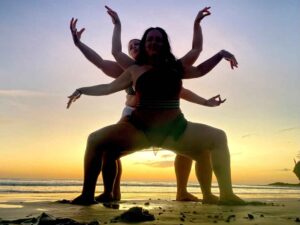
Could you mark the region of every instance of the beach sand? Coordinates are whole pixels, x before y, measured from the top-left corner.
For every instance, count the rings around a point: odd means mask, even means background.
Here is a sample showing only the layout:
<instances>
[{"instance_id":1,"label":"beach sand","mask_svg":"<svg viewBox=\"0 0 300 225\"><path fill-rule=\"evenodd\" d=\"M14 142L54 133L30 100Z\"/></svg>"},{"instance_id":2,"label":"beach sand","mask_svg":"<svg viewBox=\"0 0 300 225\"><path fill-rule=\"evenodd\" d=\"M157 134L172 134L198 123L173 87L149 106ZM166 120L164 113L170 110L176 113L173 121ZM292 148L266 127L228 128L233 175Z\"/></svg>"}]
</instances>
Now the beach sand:
<instances>
[{"instance_id":1,"label":"beach sand","mask_svg":"<svg viewBox=\"0 0 300 225\"><path fill-rule=\"evenodd\" d=\"M154 215L155 219L154 221L141 222L144 224L164 224L168 225L183 224L226 224L231 223L243 225L244 224L271 224L277 225L300 224L300 199L254 199L258 201L266 202L266 205L227 206L211 205L204 205L200 202L179 202L168 199L159 199L155 198L134 200L135 199L123 200L109 206L119 209L109 208L100 204L89 206L81 206L59 203L53 199L49 201L45 196L39 195L29 201L21 196L13 198L6 195L7 201L1 198L0 209L0 224L5 224L2 220L12 220L24 218L37 217L43 212L55 217L66 218L70 218L79 222L90 223L88 222L97 221L101 224L127 224L129 223L113 220L118 216L130 208L138 206L149 211L149 213ZM245 199L252 202L253 199Z\"/></svg>"}]
</instances>

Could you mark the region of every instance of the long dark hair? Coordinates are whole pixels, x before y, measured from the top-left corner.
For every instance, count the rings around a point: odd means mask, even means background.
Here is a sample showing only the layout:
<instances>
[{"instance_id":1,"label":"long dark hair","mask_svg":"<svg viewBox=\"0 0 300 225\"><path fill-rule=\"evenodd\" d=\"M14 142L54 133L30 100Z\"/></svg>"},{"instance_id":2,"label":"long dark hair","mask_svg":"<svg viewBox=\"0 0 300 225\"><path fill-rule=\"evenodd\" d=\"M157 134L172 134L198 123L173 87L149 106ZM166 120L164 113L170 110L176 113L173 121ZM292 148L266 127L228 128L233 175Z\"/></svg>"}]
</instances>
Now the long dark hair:
<instances>
[{"instance_id":1,"label":"long dark hair","mask_svg":"<svg viewBox=\"0 0 300 225\"><path fill-rule=\"evenodd\" d=\"M159 57L158 58L157 64L153 66L168 68L173 70L175 69L178 73L182 74L183 73L183 69L182 65L180 61L176 60L175 56L173 55L171 51L171 47L169 41L168 36L164 29L163 29L159 27L150 27L145 31L141 40L139 48L139 52L136 59L136 64L141 65L146 64L148 61L148 56L146 52L145 45L146 39L149 32L153 30L156 30L160 32L162 36L162 42L163 42Z\"/></svg>"}]
</instances>

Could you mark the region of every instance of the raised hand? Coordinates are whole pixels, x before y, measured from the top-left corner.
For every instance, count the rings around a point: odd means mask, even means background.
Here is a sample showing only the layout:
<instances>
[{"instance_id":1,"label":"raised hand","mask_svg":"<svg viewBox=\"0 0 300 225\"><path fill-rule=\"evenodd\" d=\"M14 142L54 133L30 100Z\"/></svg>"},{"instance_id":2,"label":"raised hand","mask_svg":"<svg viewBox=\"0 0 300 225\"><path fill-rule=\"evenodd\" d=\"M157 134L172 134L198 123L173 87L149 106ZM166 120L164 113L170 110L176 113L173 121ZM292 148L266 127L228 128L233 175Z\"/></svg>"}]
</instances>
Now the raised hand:
<instances>
[{"instance_id":1,"label":"raised hand","mask_svg":"<svg viewBox=\"0 0 300 225\"><path fill-rule=\"evenodd\" d=\"M104 7L107 9L107 13L111 16L112 22L114 24L120 24L120 20L117 13L107 6Z\"/></svg>"},{"instance_id":2,"label":"raised hand","mask_svg":"<svg viewBox=\"0 0 300 225\"><path fill-rule=\"evenodd\" d=\"M71 105L71 104L77 100L78 99L79 99L82 93L78 88L76 91L75 89L75 92L69 96L68 95L69 100L67 104L67 110Z\"/></svg>"},{"instance_id":3,"label":"raised hand","mask_svg":"<svg viewBox=\"0 0 300 225\"><path fill-rule=\"evenodd\" d=\"M229 52L225 50L221 50L220 53L223 58L230 62L230 65L233 70L235 66L236 68L238 67L238 63L234 55Z\"/></svg>"},{"instance_id":4,"label":"raised hand","mask_svg":"<svg viewBox=\"0 0 300 225\"><path fill-rule=\"evenodd\" d=\"M85 29L86 28L83 28L79 31L78 32L76 26L78 19L76 19L72 18L70 22L70 28L73 39L75 45L78 45L80 42L81 36Z\"/></svg>"},{"instance_id":5,"label":"raised hand","mask_svg":"<svg viewBox=\"0 0 300 225\"><path fill-rule=\"evenodd\" d=\"M213 107L218 106L226 101L226 99L222 100L220 96L221 95L217 95L207 100L205 104L207 106Z\"/></svg>"},{"instance_id":6,"label":"raised hand","mask_svg":"<svg viewBox=\"0 0 300 225\"><path fill-rule=\"evenodd\" d=\"M209 11L211 7L206 7L204 8L198 12L198 13L195 19L195 22L199 22L198 23L205 17L212 14L211 13L210 11Z\"/></svg>"}]
</instances>

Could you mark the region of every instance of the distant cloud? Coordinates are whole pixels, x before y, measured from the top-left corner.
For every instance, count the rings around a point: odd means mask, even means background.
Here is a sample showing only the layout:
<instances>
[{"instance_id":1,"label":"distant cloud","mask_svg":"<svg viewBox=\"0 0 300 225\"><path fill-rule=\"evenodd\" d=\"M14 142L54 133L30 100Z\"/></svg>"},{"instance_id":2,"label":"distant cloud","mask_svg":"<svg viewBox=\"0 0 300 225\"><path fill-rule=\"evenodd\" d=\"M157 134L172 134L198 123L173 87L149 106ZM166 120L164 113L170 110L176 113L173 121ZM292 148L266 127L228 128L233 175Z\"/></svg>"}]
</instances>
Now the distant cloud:
<instances>
[{"instance_id":1,"label":"distant cloud","mask_svg":"<svg viewBox=\"0 0 300 225\"><path fill-rule=\"evenodd\" d=\"M0 97L43 97L53 95L48 93L43 92L28 90L22 90L13 89L9 90L0 90Z\"/></svg>"},{"instance_id":2,"label":"distant cloud","mask_svg":"<svg viewBox=\"0 0 300 225\"><path fill-rule=\"evenodd\" d=\"M250 134L246 134L242 136L240 137L242 138L249 138L253 136L254 136L258 135L254 133L248 133Z\"/></svg>"},{"instance_id":3,"label":"distant cloud","mask_svg":"<svg viewBox=\"0 0 300 225\"><path fill-rule=\"evenodd\" d=\"M175 154L173 153L168 153L160 155L161 158L166 159L170 159L170 158L174 160L174 158Z\"/></svg>"},{"instance_id":4,"label":"distant cloud","mask_svg":"<svg viewBox=\"0 0 300 225\"><path fill-rule=\"evenodd\" d=\"M1 119L0 117L0 125L10 124L14 121L7 119Z\"/></svg>"},{"instance_id":5,"label":"distant cloud","mask_svg":"<svg viewBox=\"0 0 300 225\"><path fill-rule=\"evenodd\" d=\"M281 169L279 169L275 171L283 172L287 172L291 171L291 169L285 168Z\"/></svg>"},{"instance_id":6,"label":"distant cloud","mask_svg":"<svg viewBox=\"0 0 300 225\"><path fill-rule=\"evenodd\" d=\"M234 152L229 154L232 156L234 156L241 155L245 152Z\"/></svg>"},{"instance_id":7,"label":"distant cloud","mask_svg":"<svg viewBox=\"0 0 300 225\"><path fill-rule=\"evenodd\" d=\"M300 126L297 126L293 127L285 128L277 131L279 132L279 133L292 131L297 130L299 130L300 128Z\"/></svg>"},{"instance_id":8,"label":"distant cloud","mask_svg":"<svg viewBox=\"0 0 300 225\"><path fill-rule=\"evenodd\" d=\"M145 162L140 163L142 162L135 163L138 165L145 165L151 167L166 168L170 167L174 167L174 160L171 161L167 160L165 161L159 161L151 162L153 161Z\"/></svg>"}]
</instances>

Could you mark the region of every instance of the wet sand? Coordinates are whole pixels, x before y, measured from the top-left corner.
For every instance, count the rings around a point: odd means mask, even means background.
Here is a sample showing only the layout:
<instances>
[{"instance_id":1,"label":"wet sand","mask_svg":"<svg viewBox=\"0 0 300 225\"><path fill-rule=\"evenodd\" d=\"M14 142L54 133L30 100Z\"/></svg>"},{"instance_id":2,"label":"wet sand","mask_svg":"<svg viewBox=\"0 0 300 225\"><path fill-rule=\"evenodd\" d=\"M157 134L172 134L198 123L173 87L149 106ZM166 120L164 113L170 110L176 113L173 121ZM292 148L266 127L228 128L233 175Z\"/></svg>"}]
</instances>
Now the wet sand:
<instances>
[{"instance_id":1,"label":"wet sand","mask_svg":"<svg viewBox=\"0 0 300 225\"><path fill-rule=\"evenodd\" d=\"M56 218L69 218L81 223L106 224L129 224L116 218L129 209L133 207L141 207L154 216L154 220L145 222L142 224L164 224L168 225L181 224L225 224L232 223L241 225L246 224L281 224L300 224L300 199L255 199L266 204L252 204L244 206L203 205L201 202L179 202L167 199L127 200L104 205L100 204L89 206L80 206L60 203L55 201L46 201L42 199L28 200L23 201L20 198L0 203L0 217L2 220L1 224L8 224L3 220L14 220L24 218L38 218L43 212ZM252 202L253 199L245 199Z\"/></svg>"}]
</instances>

